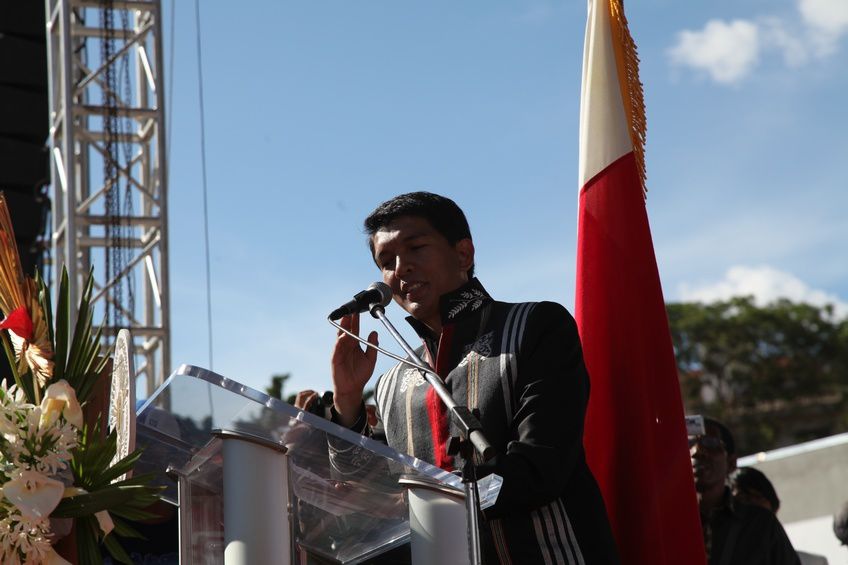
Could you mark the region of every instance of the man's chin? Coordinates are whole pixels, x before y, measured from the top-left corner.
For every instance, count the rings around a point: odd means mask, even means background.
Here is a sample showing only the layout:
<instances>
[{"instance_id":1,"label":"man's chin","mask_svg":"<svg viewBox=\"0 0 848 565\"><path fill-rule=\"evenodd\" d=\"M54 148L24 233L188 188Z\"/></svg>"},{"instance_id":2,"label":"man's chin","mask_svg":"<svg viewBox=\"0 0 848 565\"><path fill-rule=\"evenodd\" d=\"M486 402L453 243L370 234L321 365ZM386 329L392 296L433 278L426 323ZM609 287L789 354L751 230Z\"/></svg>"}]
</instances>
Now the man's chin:
<instances>
[{"instance_id":1,"label":"man's chin","mask_svg":"<svg viewBox=\"0 0 848 565\"><path fill-rule=\"evenodd\" d=\"M696 473L694 482L696 492L703 493L711 490L716 487L717 484L723 484L724 481L712 480L708 477L699 478Z\"/></svg>"},{"instance_id":2,"label":"man's chin","mask_svg":"<svg viewBox=\"0 0 848 565\"><path fill-rule=\"evenodd\" d=\"M421 320L427 317L428 307L427 309L426 305L416 301L404 301L401 305L404 310L409 314L415 318Z\"/></svg>"},{"instance_id":3,"label":"man's chin","mask_svg":"<svg viewBox=\"0 0 848 565\"><path fill-rule=\"evenodd\" d=\"M417 318L416 313L420 308L418 304L413 302L407 301L403 301L399 304L404 311L405 311L410 315Z\"/></svg>"}]
</instances>

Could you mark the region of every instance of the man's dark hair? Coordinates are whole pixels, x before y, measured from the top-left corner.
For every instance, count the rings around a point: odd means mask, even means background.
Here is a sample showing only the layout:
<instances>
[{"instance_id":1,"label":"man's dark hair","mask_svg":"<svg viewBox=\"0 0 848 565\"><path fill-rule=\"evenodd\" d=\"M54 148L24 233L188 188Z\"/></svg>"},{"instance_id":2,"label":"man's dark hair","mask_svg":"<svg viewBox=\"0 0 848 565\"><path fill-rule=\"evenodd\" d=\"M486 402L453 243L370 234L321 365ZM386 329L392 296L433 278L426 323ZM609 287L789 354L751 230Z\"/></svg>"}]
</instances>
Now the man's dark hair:
<instances>
[{"instance_id":1,"label":"man's dark hair","mask_svg":"<svg viewBox=\"0 0 848 565\"><path fill-rule=\"evenodd\" d=\"M454 245L462 239L472 239L469 226L464 213L453 200L433 193L420 191L399 195L379 205L364 221L364 226L368 239L369 247L373 255L374 250L372 236L381 229L386 227L399 218L405 216L410 216L423 218L429 222L435 230L447 239L448 243ZM468 272L469 278L473 276L474 268L473 263Z\"/></svg>"},{"instance_id":2,"label":"man's dark hair","mask_svg":"<svg viewBox=\"0 0 848 565\"><path fill-rule=\"evenodd\" d=\"M704 417L705 427L709 425L715 426L719 431L723 444L724 442L725 449L728 455L735 455L736 452L734 439L729 429L719 421L709 417Z\"/></svg>"},{"instance_id":3,"label":"man's dark hair","mask_svg":"<svg viewBox=\"0 0 848 565\"><path fill-rule=\"evenodd\" d=\"M766 475L757 469L750 467L741 467L731 477L731 483L735 486L737 491L742 492L755 493L760 495L766 499L772 507L773 511L777 512L780 506L780 501L773 485Z\"/></svg>"}]
</instances>

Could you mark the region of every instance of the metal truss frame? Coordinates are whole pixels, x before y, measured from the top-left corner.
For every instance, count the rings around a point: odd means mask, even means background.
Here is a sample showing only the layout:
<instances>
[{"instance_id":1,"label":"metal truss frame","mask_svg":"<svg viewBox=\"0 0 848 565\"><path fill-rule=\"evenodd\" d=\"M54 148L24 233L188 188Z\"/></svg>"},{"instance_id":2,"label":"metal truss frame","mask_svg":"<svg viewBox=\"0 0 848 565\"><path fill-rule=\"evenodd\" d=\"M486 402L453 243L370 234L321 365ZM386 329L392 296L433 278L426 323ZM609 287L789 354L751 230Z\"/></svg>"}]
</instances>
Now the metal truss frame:
<instances>
[{"instance_id":1,"label":"metal truss frame","mask_svg":"<svg viewBox=\"0 0 848 565\"><path fill-rule=\"evenodd\" d=\"M110 1L115 19L122 18L130 25L112 32L114 51L110 60L89 64L89 54L101 53L96 47L107 35L96 17L104 5L99 0L45 0L49 83L53 266L67 266L72 300L77 303L89 270L94 266L94 312L105 312L107 302L125 317L134 342L137 386L143 378L148 397L170 372L170 330L167 221L167 186L161 0ZM130 249L129 258L119 275L107 274L104 261L111 242L106 229L113 217L107 216L105 198L112 184L95 164L106 156L104 124L107 109L102 104L109 85L103 75L110 64L114 70L121 61L129 65L133 92L130 101L116 92L117 117L132 125L119 135L119 142L130 149L131 158L117 169L131 199L133 214L119 219L130 235L122 244ZM117 303L108 291L124 279L135 288L135 307ZM104 346L112 345L120 328L110 326L111 320L105 320ZM53 275L53 284L56 288L59 277Z\"/></svg>"}]
</instances>

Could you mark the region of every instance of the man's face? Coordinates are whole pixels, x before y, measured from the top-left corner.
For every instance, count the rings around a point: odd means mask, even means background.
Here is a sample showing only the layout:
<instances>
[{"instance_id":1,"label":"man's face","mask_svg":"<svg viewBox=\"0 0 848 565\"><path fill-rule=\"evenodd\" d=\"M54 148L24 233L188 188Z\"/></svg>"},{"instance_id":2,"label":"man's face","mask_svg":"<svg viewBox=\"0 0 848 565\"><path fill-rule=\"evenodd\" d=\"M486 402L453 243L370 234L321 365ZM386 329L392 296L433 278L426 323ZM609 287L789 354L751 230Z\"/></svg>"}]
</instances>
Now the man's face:
<instances>
[{"instance_id":1,"label":"man's face","mask_svg":"<svg viewBox=\"0 0 848 565\"><path fill-rule=\"evenodd\" d=\"M372 237L374 259L381 271L384 282L391 287L395 301L410 314L436 331L441 331L439 300L442 295L458 288L468 281L467 271L473 263L474 249L470 239L463 239L452 246L426 219L413 216L402 216L378 231Z\"/></svg>"},{"instance_id":2,"label":"man's face","mask_svg":"<svg viewBox=\"0 0 848 565\"><path fill-rule=\"evenodd\" d=\"M727 477L735 468L735 456L728 455L719 430L715 425L706 422L706 435L699 438L690 438L690 455L694 473L696 492L704 492L724 485Z\"/></svg>"}]
</instances>

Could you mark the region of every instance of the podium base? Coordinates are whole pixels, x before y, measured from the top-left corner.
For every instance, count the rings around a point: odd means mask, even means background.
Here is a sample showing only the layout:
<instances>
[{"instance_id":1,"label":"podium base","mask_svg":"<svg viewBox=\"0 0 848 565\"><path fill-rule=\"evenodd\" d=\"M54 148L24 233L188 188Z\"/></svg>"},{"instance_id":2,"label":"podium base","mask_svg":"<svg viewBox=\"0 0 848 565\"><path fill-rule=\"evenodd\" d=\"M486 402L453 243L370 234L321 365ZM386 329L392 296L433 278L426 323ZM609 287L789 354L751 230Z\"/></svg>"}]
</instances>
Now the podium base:
<instances>
[{"instance_id":1,"label":"podium base","mask_svg":"<svg viewBox=\"0 0 848 565\"><path fill-rule=\"evenodd\" d=\"M469 565L469 542L464 492L447 488L442 485L430 484L415 480L407 480L401 479L400 483L407 487L409 509L412 565Z\"/></svg>"},{"instance_id":2,"label":"podium base","mask_svg":"<svg viewBox=\"0 0 848 565\"><path fill-rule=\"evenodd\" d=\"M241 432L216 430L212 433L222 439L224 462L223 472L224 548L224 565L249 565L260 563L271 565L291 565L291 531L288 508L289 496L286 450L284 446Z\"/></svg>"}]
</instances>

